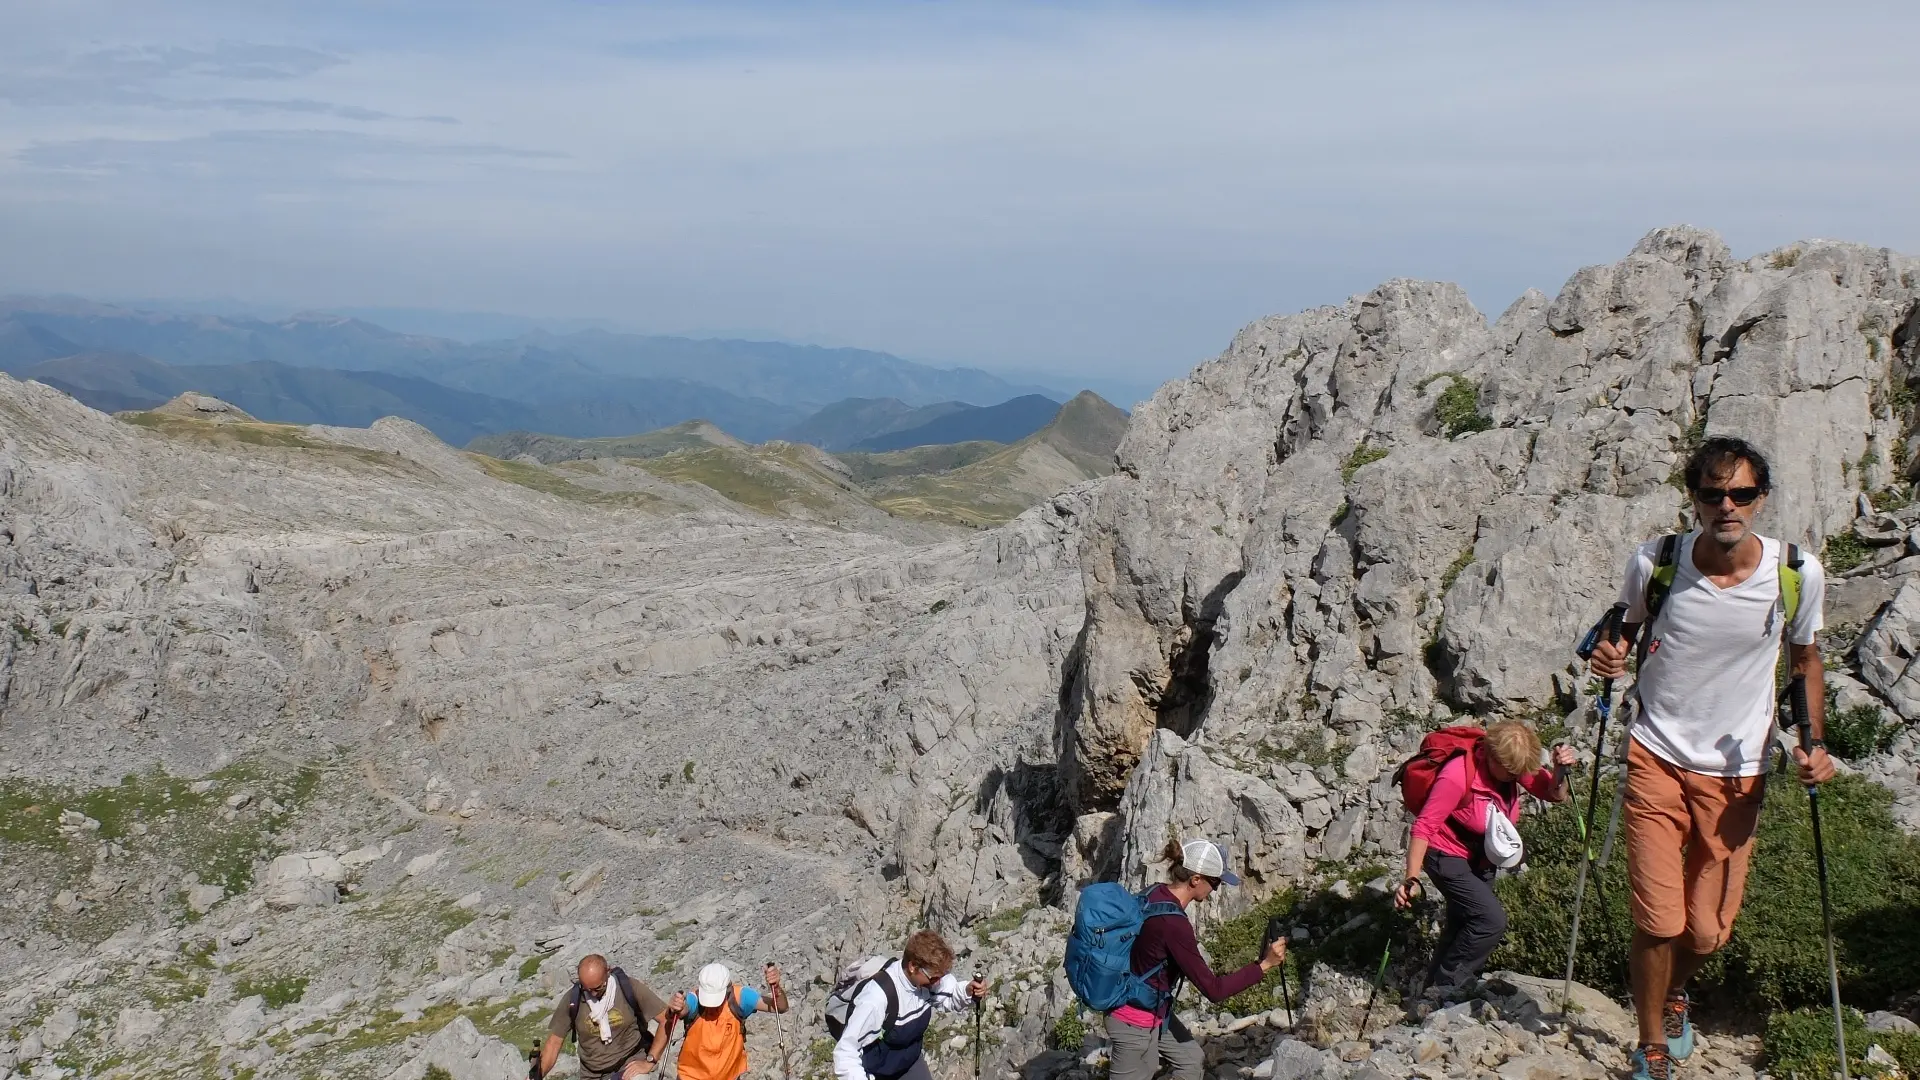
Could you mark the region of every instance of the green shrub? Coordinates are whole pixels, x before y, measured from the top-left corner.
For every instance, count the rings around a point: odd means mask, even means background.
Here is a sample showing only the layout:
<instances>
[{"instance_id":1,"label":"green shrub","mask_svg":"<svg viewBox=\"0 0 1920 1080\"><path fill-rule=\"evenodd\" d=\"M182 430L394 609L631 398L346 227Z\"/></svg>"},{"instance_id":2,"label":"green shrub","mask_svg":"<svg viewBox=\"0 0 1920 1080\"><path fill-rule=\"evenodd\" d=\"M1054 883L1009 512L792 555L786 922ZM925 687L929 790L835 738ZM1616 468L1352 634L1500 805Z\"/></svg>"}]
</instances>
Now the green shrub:
<instances>
[{"instance_id":1,"label":"green shrub","mask_svg":"<svg viewBox=\"0 0 1920 1080\"><path fill-rule=\"evenodd\" d=\"M1877 706L1862 704L1842 710L1829 709L1826 719L1824 741L1831 752L1842 759L1857 760L1888 749L1903 728L1900 723L1886 720L1884 711Z\"/></svg>"},{"instance_id":2,"label":"green shrub","mask_svg":"<svg viewBox=\"0 0 1920 1080\"><path fill-rule=\"evenodd\" d=\"M454 1080L452 1074L440 1066L429 1064L424 1074L423 1080Z\"/></svg>"},{"instance_id":3,"label":"green shrub","mask_svg":"<svg viewBox=\"0 0 1920 1080\"><path fill-rule=\"evenodd\" d=\"M1764 1062L1772 1075L1780 1080L1820 1080L1836 1074L1837 1058L1831 1008L1812 1008L1790 1012L1779 1012L1769 1016L1763 1041ZM1859 1011L1845 1009L1846 1038L1851 1076L1876 1076L1865 1060L1869 1049L1876 1044L1897 1061L1907 1076L1920 1076L1920 1034L1869 1032Z\"/></svg>"},{"instance_id":4,"label":"green shrub","mask_svg":"<svg viewBox=\"0 0 1920 1080\"><path fill-rule=\"evenodd\" d=\"M1086 1027L1077 1003L1055 1022L1053 1029L1053 1043L1057 1049L1077 1053L1083 1048L1086 1034Z\"/></svg>"},{"instance_id":5,"label":"green shrub","mask_svg":"<svg viewBox=\"0 0 1920 1080\"><path fill-rule=\"evenodd\" d=\"M1873 548L1850 531L1843 531L1829 536L1824 544L1821 555L1822 566L1832 573L1844 573L1864 564L1873 552Z\"/></svg>"},{"instance_id":6,"label":"green shrub","mask_svg":"<svg viewBox=\"0 0 1920 1080\"><path fill-rule=\"evenodd\" d=\"M1818 883L1804 788L1777 773L1769 781L1741 916L1730 944L1707 963L1695 981L1696 993L1703 999L1750 1011L1819 1004L1828 994ZM1912 991L1920 977L1920 937L1907 930L1920 918L1920 842L1901 832L1890 817L1891 793L1858 777L1839 777L1821 788L1820 799L1844 998L1865 1008L1882 1008L1896 995ZM1571 903L1581 850L1576 810L1564 807L1526 816L1521 823L1532 869L1495 885L1509 916L1509 934L1490 965L1557 979L1563 973ZM1575 973L1579 981L1617 995L1626 993L1626 954L1632 931L1627 909L1626 844L1617 839L1611 860L1589 882ZM1604 832L1612 785L1603 782L1596 831Z\"/></svg>"},{"instance_id":7,"label":"green shrub","mask_svg":"<svg viewBox=\"0 0 1920 1080\"><path fill-rule=\"evenodd\" d=\"M1877 511L1888 513L1908 507L1912 500L1912 488L1907 485L1901 484L1885 487L1871 496L1871 503ZM1896 444L1897 447L1905 444Z\"/></svg>"},{"instance_id":8,"label":"green shrub","mask_svg":"<svg viewBox=\"0 0 1920 1080\"><path fill-rule=\"evenodd\" d=\"M1363 442L1356 446L1343 465L1341 473L1343 483L1349 483L1357 471L1366 465L1383 459L1389 455L1389 450L1382 447L1375 447Z\"/></svg>"},{"instance_id":9,"label":"green shrub","mask_svg":"<svg viewBox=\"0 0 1920 1080\"><path fill-rule=\"evenodd\" d=\"M1492 419L1479 412L1478 385L1462 376L1452 374L1450 384L1440 395L1435 404L1434 414L1448 438L1470 432L1486 431L1493 426Z\"/></svg>"}]
</instances>

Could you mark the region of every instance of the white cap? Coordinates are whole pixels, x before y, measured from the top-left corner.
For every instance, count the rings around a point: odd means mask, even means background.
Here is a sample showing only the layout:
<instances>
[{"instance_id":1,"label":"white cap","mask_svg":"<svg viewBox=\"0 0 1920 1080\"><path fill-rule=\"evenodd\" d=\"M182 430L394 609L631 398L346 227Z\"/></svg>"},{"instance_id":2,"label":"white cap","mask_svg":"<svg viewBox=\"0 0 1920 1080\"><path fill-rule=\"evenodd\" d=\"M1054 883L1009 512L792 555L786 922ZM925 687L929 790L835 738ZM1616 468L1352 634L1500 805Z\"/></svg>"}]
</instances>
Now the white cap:
<instances>
[{"instance_id":1,"label":"white cap","mask_svg":"<svg viewBox=\"0 0 1920 1080\"><path fill-rule=\"evenodd\" d=\"M1202 840L1189 840L1182 845L1182 864L1189 870L1203 877L1216 878L1226 885L1238 886L1242 880L1228 870L1225 846Z\"/></svg>"},{"instance_id":2,"label":"white cap","mask_svg":"<svg viewBox=\"0 0 1920 1080\"><path fill-rule=\"evenodd\" d=\"M711 963L702 968L698 977L697 999L700 1006L706 1008L718 1007L726 1002L730 985L730 971L725 965L718 963Z\"/></svg>"},{"instance_id":3,"label":"white cap","mask_svg":"<svg viewBox=\"0 0 1920 1080\"><path fill-rule=\"evenodd\" d=\"M1524 856L1524 846L1521 837L1512 821L1497 806L1489 801L1483 841L1486 857L1495 866L1502 869L1509 869L1519 864Z\"/></svg>"}]
</instances>

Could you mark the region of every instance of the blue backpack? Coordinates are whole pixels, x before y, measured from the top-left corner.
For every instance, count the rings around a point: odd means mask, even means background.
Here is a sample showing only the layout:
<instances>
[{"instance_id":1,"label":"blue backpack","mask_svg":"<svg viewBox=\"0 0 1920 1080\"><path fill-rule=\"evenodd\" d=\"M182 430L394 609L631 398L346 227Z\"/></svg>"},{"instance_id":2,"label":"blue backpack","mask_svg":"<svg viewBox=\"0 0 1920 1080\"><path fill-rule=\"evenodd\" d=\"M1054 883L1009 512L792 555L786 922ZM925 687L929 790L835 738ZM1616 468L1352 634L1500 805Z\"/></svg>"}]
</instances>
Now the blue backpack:
<instances>
[{"instance_id":1,"label":"blue backpack","mask_svg":"<svg viewBox=\"0 0 1920 1080\"><path fill-rule=\"evenodd\" d=\"M1167 901L1148 903L1145 892L1136 896L1117 883L1092 884L1081 891L1070 936L1066 946L1064 965L1068 981L1080 1001L1093 1011L1104 1013L1126 1004L1158 1013L1164 995L1145 981L1164 967L1164 961L1141 975L1132 972L1132 950L1147 917L1183 913L1179 904Z\"/></svg>"}]
</instances>

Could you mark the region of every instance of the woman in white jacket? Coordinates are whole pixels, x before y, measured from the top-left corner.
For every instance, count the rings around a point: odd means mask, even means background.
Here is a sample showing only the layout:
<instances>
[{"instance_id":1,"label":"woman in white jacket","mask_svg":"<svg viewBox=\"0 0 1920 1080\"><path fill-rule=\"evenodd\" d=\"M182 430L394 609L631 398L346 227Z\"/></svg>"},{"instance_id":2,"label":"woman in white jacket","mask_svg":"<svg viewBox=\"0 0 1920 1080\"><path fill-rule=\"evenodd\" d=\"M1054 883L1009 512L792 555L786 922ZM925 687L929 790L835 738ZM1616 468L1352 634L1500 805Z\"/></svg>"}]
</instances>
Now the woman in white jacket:
<instances>
[{"instance_id":1,"label":"woman in white jacket","mask_svg":"<svg viewBox=\"0 0 1920 1080\"><path fill-rule=\"evenodd\" d=\"M963 988L950 973L954 957L951 947L935 932L923 929L908 938L901 958L889 961L855 991L846 1025L833 1050L833 1068L837 1080L932 1080L922 1053L922 1043L935 1009L960 1012L985 996L988 984L978 978Z\"/></svg>"}]
</instances>

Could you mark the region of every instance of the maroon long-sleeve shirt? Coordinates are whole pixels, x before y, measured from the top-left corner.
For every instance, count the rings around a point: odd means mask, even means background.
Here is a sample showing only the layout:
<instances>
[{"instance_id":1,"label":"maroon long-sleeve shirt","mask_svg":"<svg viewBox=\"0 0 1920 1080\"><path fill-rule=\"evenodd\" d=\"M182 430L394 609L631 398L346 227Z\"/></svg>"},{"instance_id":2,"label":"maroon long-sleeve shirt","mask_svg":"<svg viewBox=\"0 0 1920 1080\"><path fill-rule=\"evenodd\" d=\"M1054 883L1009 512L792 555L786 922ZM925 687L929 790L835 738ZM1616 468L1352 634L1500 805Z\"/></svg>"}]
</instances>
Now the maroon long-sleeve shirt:
<instances>
[{"instance_id":1,"label":"maroon long-sleeve shirt","mask_svg":"<svg viewBox=\"0 0 1920 1080\"><path fill-rule=\"evenodd\" d=\"M1144 975L1164 960L1165 966L1145 979L1149 985L1163 992L1171 991L1177 978L1192 982L1210 1001L1219 1002L1258 983L1263 976L1258 959L1229 974L1217 976L1200 953L1193 925L1184 913L1153 916L1146 919L1132 949L1132 971ZM1166 885L1151 890L1147 902L1178 902Z\"/></svg>"}]
</instances>

